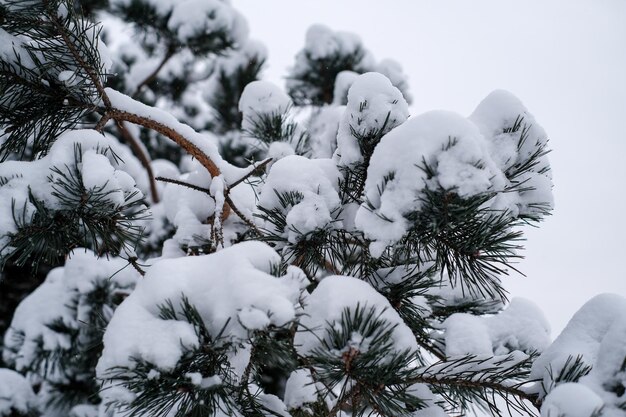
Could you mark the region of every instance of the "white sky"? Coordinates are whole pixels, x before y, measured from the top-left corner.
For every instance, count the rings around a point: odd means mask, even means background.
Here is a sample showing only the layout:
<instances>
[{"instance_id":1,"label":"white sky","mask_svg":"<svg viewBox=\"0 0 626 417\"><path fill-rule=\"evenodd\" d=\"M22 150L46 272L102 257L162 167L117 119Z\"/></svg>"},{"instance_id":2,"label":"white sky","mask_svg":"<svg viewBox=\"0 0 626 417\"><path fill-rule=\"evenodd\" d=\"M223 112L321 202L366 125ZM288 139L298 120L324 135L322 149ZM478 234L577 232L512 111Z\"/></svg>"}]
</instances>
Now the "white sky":
<instances>
[{"instance_id":1,"label":"white sky","mask_svg":"<svg viewBox=\"0 0 626 417\"><path fill-rule=\"evenodd\" d=\"M511 91L522 100L550 136L556 210L538 229L527 230L526 257L517 267L528 276L505 279L505 285L513 296L523 296L536 302L545 312L553 326L554 337L575 311L588 299L597 293L612 292L626 295L626 276L622 261L626 261L626 222L623 217L626 207L626 0L534 0L530 1L488 0L233 0L234 5L248 18L252 37L265 43L269 50L269 66L264 74L266 79L284 85L284 76L296 53L304 44L305 31L311 24L322 23L332 28L357 33L377 59L392 58L401 63L408 75L414 100L412 115L434 109L448 109L467 115L492 90L502 88Z\"/></svg>"}]
</instances>

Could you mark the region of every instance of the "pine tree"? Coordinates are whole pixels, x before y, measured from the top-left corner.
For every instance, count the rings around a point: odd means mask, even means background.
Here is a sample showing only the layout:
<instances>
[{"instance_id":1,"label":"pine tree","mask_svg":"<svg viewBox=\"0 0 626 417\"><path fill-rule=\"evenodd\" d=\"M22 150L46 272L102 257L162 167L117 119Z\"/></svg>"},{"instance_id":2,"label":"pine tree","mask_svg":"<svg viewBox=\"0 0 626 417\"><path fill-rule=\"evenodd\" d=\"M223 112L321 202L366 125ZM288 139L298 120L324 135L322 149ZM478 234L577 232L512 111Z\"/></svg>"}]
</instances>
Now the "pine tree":
<instances>
[{"instance_id":1,"label":"pine tree","mask_svg":"<svg viewBox=\"0 0 626 417\"><path fill-rule=\"evenodd\" d=\"M262 45L247 38L245 19L225 0L162 0L2 0L0 4L0 258L2 285L14 292L0 321L5 369L0 369L0 416L411 416L420 417L458 415L482 409L495 416L515 412L553 416L617 416L626 414L625 299L606 295L589 301L552 345L544 316L530 301L509 299L502 282L520 255L523 226L538 224L553 208L546 133L517 98L501 90L488 95L468 118L440 110L409 118L409 84L395 60L376 61L357 36L312 26L287 78L286 91L259 78L268 55ZM135 28L130 37L118 27Z\"/></svg>"}]
</instances>

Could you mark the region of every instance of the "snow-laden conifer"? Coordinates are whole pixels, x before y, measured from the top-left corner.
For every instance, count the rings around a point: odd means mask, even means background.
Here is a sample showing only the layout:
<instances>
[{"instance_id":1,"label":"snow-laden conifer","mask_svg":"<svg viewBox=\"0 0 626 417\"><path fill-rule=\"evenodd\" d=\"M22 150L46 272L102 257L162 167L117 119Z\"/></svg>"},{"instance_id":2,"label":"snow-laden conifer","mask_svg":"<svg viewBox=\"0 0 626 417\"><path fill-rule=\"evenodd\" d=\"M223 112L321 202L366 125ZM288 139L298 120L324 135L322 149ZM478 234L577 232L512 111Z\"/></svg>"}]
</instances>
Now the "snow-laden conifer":
<instances>
[{"instance_id":1,"label":"snow-laden conifer","mask_svg":"<svg viewBox=\"0 0 626 417\"><path fill-rule=\"evenodd\" d=\"M260 79L267 54L263 45L249 39L246 21L228 0L114 0L4 0L0 2L0 254L6 297L2 350L5 369L0 369L0 416L260 416L331 417L384 416L443 417L485 410L496 416L510 412L549 417L617 417L625 414L624 298L607 294L588 302L553 343L542 311L528 301L507 296L505 279L520 256L523 225L540 223L554 206L546 133L518 98L506 91L491 92L469 116L440 110L410 116L411 91L398 61L376 61L357 36L317 25L310 29L287 77L286 89Z\"/></svg>"}]
</instances>

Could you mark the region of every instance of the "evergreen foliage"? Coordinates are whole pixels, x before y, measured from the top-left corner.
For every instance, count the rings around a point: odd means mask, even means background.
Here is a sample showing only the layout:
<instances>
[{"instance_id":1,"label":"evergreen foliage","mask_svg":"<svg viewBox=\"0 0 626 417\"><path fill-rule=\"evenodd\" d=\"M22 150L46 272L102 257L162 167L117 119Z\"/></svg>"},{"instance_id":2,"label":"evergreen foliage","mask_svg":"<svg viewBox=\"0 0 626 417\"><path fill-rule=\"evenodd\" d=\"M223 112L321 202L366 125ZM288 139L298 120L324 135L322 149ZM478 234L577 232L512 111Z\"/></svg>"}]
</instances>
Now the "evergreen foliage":
<instances>
[{"instance_id":1,"label":"evergreen foliage","mask_svg":"<svg viewBox=\"0 0 626 417\"><path fill-rule=\"evenodd\" d=\"M479 409L496 416L512 412L575 417L559 397L575 386L594 407L588 415L614 417L624 410L625 362L597 352L618 352L624 323L606 318L626 316L626 302L617 298L594 302L551 347L545 318L529 302L509 300L502 282L520 256L523 226L540 222L553 208L546 134L518 99L503 91L492 92L468 119L449 112L431 112L409 119L407 83L398 64L388 59L377 63L356 36L314 26L288 77L286 91L259 79L267 57L263 47L247 38L245 21L227 0L5 1L0 2L0 256L4 285L47 274L44 282L0 321L4 364L15 371L0 369L0 416L278 416L309 417L465 415ZM584 313L608 322L602 331L589 330ZM136 29L133 38L107 29L107 23ZM569 343L582 335L593 341L585 348ZM15 381L19 396L4 381ZM4 405L5 391L16 399Z\"/></svg>"}]
</instances>

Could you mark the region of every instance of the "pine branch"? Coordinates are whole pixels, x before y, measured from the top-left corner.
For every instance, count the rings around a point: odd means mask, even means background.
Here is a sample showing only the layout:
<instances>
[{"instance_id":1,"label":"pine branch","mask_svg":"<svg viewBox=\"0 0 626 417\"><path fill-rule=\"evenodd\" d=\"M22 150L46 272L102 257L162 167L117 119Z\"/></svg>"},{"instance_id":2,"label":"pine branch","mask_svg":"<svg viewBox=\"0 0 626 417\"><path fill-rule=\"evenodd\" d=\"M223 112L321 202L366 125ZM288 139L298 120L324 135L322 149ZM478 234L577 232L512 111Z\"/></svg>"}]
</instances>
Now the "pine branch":
<instances>
[{"instance_id":1,"label":"pine branch","mask_svg":"<svg viewBox=\"0 0 626 417\"><path fill-rule=\"evenodd\" d=\"M539 410L542 402L534 395L529 394L521 387L529 382L527 378L534 358L519 352L515 352L509 355L498 357L483 357L475 355L471 355L439 362L416 371L416 376L410 378L409 383L424 383L429 385L449 402L452 407L465 411L468 407L477 406L485 407L498 416L502 415L494 398L499 397L505 400L508 407L518 411L535 415L534 411L526 406L523 401L527 401Z\"/></svg>"},{"instance_id":2,"label":"pine branch","mask_svg":"<svg viewBox=\"0 0 626 417\"><path fill-rule=\"evenodd\" d=\"M68 29L60 20L58 13L54 12L50 15L52 23L56 26L58 33L62 38L64 42L78 66L85 71L98 92L106 108L111 108L111 103L105 90L100 78L92 66L89 65L83 58L77 49L74 42L80 40L76 34ZM71 3L65 3L70 7L71 7Z\"/></svg>"}]
</instances>

